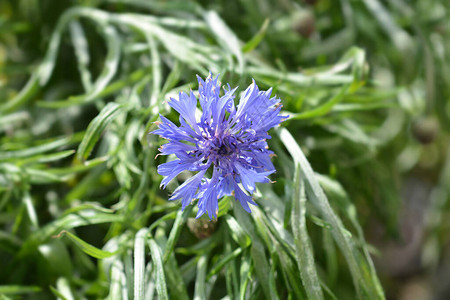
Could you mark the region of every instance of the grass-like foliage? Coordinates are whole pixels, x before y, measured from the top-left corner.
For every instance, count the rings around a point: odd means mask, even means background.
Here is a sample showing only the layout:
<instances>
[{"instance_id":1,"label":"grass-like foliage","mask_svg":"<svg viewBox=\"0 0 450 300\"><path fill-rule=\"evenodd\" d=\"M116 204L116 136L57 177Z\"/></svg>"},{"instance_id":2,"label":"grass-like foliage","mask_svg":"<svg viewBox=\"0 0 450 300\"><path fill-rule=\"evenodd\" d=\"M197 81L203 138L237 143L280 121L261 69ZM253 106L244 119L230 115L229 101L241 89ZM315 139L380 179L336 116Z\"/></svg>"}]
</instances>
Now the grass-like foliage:
<instances>
[{"instance_id":1,"label":"grass-like foliage","mask_svg":"<svg viewBox=\"0 0 450 300\"><path fill-rule=\"evenodd\" d=\"M377 246L389 238L401 237L402 199L399 192L405 178L418 173L434 191L424 211L431 216L422 219L424 269L433 272L441 259L450 259L442 253L448 239L449 222L442 224L450 191L450 140L447 131L450 127L450 83L448 7L439 1L347 1L282 1L146 1L142 0L28 1L4 0L0 3L0 248L0 299L319 299L385 299L385 292L395 295L388 285L396 280L384 275L382 287L372 256L384 257L366 238L368 234ZM198 205L190 205L182 212L180 201L168 201L170 194L192 174L182 173L162 191L156 167L174 157L156 155L164 140L153 134L160 114L178 124L178 115L166 101L182 92L198 94L197 74L205 79L209 72L220 74L219 81L238 87L236 99L253 78L262 91L272 87L289 119L270 131L269 147L276 155L272 160L277 171L269 177L275 182L257 185L249 215L231 195L220 198L218 214L212 221L205 215L196 219ZM374 226L383 232L382 238L373 233ZM436 137L439 126L443 133Z\"/></svg>"}]
</instances>

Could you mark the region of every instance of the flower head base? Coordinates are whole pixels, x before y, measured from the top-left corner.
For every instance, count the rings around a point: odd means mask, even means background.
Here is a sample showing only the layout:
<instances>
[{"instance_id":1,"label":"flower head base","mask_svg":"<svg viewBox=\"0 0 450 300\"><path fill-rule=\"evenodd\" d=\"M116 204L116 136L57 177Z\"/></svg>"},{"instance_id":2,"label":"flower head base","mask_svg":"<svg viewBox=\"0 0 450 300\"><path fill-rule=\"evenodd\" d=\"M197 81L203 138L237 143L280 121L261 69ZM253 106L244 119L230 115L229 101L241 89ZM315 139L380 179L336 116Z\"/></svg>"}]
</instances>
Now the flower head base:
<instances>
[{"instance_id":1,"label":"flower head base","mask_svg":"<svg viewBox=\"0 0 450 300\"><path fill-rule=\"evenodd\" d=\"M158 129L152 132L170 141L159 148L162 155L174 154L178 159L158 165L158 174L165 176L160 185L165 188L170 181L179 174L184 171L198 172L178 187L169 200L181 199L183 209L194 200L199 198L197 218L207 212L210 218L216 217L218 212L218 200L225 195L234 195L246 211L251 212L248 203L255 205L250 195L255 191L255 182L270 182L267 176L276 171L270 159L272 152L268 150L266 140L271 138L266 131L282 122L287 116L279 116L281 108L280 99L274 97L270 98L272 89L265 91L260 91L254 81L244 92L236 108L234 104L234 93L236 89L224 88L225 94L219 97L220 83L210 74L205 81L198 76L199 88L199 100L202 110L202 114L198 120L195 115L197 104L197 99L192 91L190 95L179 93L179 99L170 98L169 105L180 114L180 126L176 126L173 122L162 116ZM212 171L210 178L206 177L208 169Z\"/></svg>"}]
</instances>

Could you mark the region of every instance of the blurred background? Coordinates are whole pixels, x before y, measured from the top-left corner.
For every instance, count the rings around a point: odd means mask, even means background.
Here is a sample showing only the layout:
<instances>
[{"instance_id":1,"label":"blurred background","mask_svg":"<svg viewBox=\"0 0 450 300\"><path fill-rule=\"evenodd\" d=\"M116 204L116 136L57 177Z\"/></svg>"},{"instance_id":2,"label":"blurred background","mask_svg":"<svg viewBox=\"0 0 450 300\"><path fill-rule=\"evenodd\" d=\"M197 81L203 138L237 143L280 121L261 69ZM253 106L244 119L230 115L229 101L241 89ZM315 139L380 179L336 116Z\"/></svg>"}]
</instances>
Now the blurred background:
<instances>
[{"instance_id":1,"label":"blurred background","mask_svg":"<svg viewBox=\"0 0 450 300\"><path fill-rule=\"evenodd\" d=\"M113 297L113 278L123 283L118 291L132 298L133 291L132 257L137 257L137 232L145 226L172 242L173 263L179 265L186 287L171 294L201 295L197 282L208 282L203 295L216 299L240 295L233 284L247 282L239 270L248 254L250 269L257 263L251 251L231 252L238 246L250 246L225 231L233 227L234 218L225 216L212 223L179 217L177 203L167 203L167 192L158 189L160 179L154 168L166 158L153 159L160 141L147 135L161 112L177 122L177 115L169 110L164 101L179 92L197 88L195 73L205 77L209 71L220 73L222 82L244 89L253 77L262 90L273 87L291 118L283 124L296 139L315 171L333 181L329 187L323 187L333 208L353 234L355 245L369 252L387 299L450 299L450 6L447 0L296 0L175 1L113 0L0 0L0 295L5 299L68 299ZM270 221L259 230L269 264L273 263L273 286L281 299L300 299L308 294L303 290L291 291L299 271L293 258L293 279L282 266L291 256L277 258L269 242L265 244L264 233L277 218L290 235L289 216L293 170L282 141L273 133L271 148L279 156L274 159L278 171L270 190L261 187L261 195L278 195L280 212L261 199L261 214ZM325 292L325 298L354 299L356 294L343 255L335 254L320 211L307 206L306 220L319 274L330 293ZM269 292L250 278L249 289L254 294L240 299L263 299ZM221 204L221 215L232 214L232 200ZM146 255L148 282L152 282L151 259ZM69 230L75 237L53 238L62 230ZM121 258L114 262L107 253L121 252ZM363 233L360 237L352 221L357 220ZM277 239L275 226L266 239ZM103 252L91 253L86 243ZM202 269L208 278L198 278ZM114 274L114 266L123 271Z\"/></svg>"}]
</instances>

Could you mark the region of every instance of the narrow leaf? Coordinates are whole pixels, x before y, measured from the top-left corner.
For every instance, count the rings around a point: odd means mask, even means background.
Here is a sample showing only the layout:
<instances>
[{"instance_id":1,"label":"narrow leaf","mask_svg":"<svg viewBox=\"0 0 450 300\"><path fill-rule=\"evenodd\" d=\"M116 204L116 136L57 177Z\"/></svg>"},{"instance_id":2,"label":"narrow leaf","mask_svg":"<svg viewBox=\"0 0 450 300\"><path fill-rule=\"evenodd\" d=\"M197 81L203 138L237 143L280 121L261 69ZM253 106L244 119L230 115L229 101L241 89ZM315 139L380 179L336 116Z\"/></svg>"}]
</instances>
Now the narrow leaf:
<instances>
[{"instance_id":1,"label":"narrow leaf","mask_svg":"<svg viewBox=\"0 0 450 300\"><path fill-rule=\"evenodd\" d=\"M348 232L343 225L342 222L332 209L309 163L295 140L286 128L280 128L279 135L281 140L293 158L296 164L300 164L300 170L305 183L305 189L308 196L312 203L318 208L326 222L330 224L332 234L346 260L350 270L359 299L366 297L370 299L384 299L384 295L379 292L376 288L376 282L368 281L364 275L365 271L363 268L367 263L361 260L350 236L345 232Z\"/></svg>"},{"instance_id":2,"label":"narrow leaf","mask_svg":"<svg viewBox=\"0 0 450 300\"><path fill-rule=\"evenodd\" d=\"M207 259L207 255L202 255L199 259L197 265L196 279L195 282L194 300L198 300L207 299L206 286L206 279Z\"/></svg>"},{"instance_id":3,"label":"narrow leaf","mask_svg":"<svg viewBox=\"0 0 450 300\"><path fill-rule=\"evenodd\" d=\"M148 231L147 228L142 228L144 229L139 230L135 237L134 252L134 299L143 299L144 297L145 291L144 287L145 283L144 273L145 263L145 242L146 236Z\"/></svg>"},{"instance_id":4,"label":"narrow leaf","mask_svg":"<svg viewBox=\"0 0 450 300\"><path fill-rule=\"evenodd\" d=\"M83 86L86 91L90 90L92 86L91 78L91 74L89 71L89 66L90 58L88 48L87 40L80 22L73 20L69 25L72 42L74 46L76 56L78 64L78 68L80 73Z\"/></svg>"},{"instance_id":5,"label":"narrow leaf","mask_svg":"<svg viewBox=\"0 0 450 300\"><path fill-rule=\"evenodd\" d=\"M169 257L173 252L173 250L178 239L184 224L186 223L187 219L189 216L192 209L192 206L188 206L184 211L178 211L174 224L168 238L167 243L164 254L164 261L167 261Z\"/></svg>"},{"instance_id":6,"label":"narrow leaf","mask_svg":"<svg viewBox=\"0 0 450 300\"><path fill-rule=\"evenodd\" d=\"M235 206L234 211L237 219L242 226L250 236L252 242L250 250L250 254L254 263L255 271L258 281L261 285L263 291L267 299L275 300L280 298L277 292L272 270L271 270L269 261L266 255L265 250L264 244L256 233L256 229L249 216L244 210L240 209Z\"/></svg>"},{"instance_id":7,"label":"narrow leaf","mask_svg":"<svg viewBox=\"0 0 450 300\"><path fill-rule=\"evenodd\" d=\"M101 134L106 127L118 114L124 107L124 105L120 105L114 102L110 102L104 107L97 117L92 120L88 127L84 137L79 146L77 152L78 157L80 161L85 161L94 147L100 137Z\"/></svg>"},{"instance_id":8,"label":"narrow leaf","mask_svg":"<svg viewBox=\"0 0 450 300\"><path fill-rule=\"evenodd\" d=\"M248 234L245 232L243 230L239 224L234 218L229 215L227 215L225 219L228 227L229 227L231 234L233 238L241 247L243 249L247 248L251 243L251 240Z\"/></svg>"},{"instance_id":9,"label":"narrow leaf","mask_svg":"<svg viewBox=\"0 0 450 300\"><path fill-rule=\"evenodd\" d=\"M76 227L95 224L118 222L123 222L124 218L123 216L117 215L110 213L104 213L97 210L88 209L80 211L66 215L42 227L37 231L31 234L25 242L18 256L33 252L39 245L44 243L54 235L63 230L68 230Z\"/></svg>"},{"instance_id":10,"label":"narrow leaf","mask_svg":"<svg viewBox=\"0 0 450 300\"><path fill-rule=\"evenodd\" d=\"M153 238L148 241L148 242L152 256L153 266L154 264L154 270L156 273L156 287L159 299L163 300L167 300L169 299L168 295L165 275L164 270L164 265L160 249L158 245Z\"/></svg>"},{"instance_id":11,"label":"narrow leaf","mask_svg":"<svg viewBox=\"0 0 450 300\"><path fill-rule=\"evenodd\" d=\"M294 236L297 262L301 277L309 299L319 300L323 299L323 295L316 269L312 247L306 227L305 215L306 209L306 197L302 178L300 172L300 165L297 163L294 183L295 191L293 201L291 224Z\"/></svg>"},{"instance_id":12,"label":"narrow leaf","mask_svg":"<svg viewBox=\"0 0 450 300\"><path fill-rule=\"evenodd\" d=\"M58 148L68 144L71 138L63 138L52 141L36 146L28 147L24 149L13 151L0 152L0 161L2 160L22 158L28 157L44 153Z\"/></svg>"},{"instance_id":13,"label":"narrow leaf","mask_svg":"<svg viewBox=\"0 0 450 300\"><path fill-rule=\"evenodd\" d=\"M253 50L260 44L263 39L265 35L270 22L268 18L266 18L263 24L260 29L253 38L249 41L242 47L242 51L245 53L251 52Z\"/></svg>"},{"instance_id":14,"label":"narrow leaf","mask_svg":"<svg viewBox=\"0 0 450 300\"><path fill-rule=\"evenodd\" d=\"M11 294L13 295L18 294L33 293L41 291L41 288L37 286L29 286L11 285L0 285L0 294Z\"/></svg>"},{"instance_id":15,"label":"narrow leaf","mask_svg":"<svg viewBox=\"0 0 450 300\"><path fill-rule=\"evenodd\" d=\"M70 240L74 242L82 251L91 256L98 259L102 259L113 256L113 255L117 254L116 252L112 253L112 252L105 251L97 248L79 238L75 235L67 231L63 231L57 235L56 238L58 238L64 235L70 238Z\"/></svg>"},{"instance_id":16,"label":"narrow leaf","mask_svg":"<svg viewBox=\"0 0 450 300\"><path fill-rule=\"evenodd\" d=\"M231 52L237 58L239 66L238 72L242 74L244 67L244 60L241 49L239 41L237 37L234 33L220 17L215 11L207 11L204 15L206 21L213 32L216 36L219 44L221 44Z\"/></svg>"},{"instance_id":17,"label":"narrow leaf","mask_svg":"<svg viewBox=\"0 0 450 300\"><path fill-rule=\"evenodd\" d=\"M340 102L342 100L348 89L348 85L344 85L337 94L328 101L320 106L308 111L302 113L294 114L293 115L288 118L290 119L305 119L312 118L325 115L326 114L331 110L332 110L333 106Z\"/></svg>"},{"instance_id":18,"label":"narrow leaf","mask_svg":"<svg viewBox=\"0 0 450 300\"><path fill-rule=\"evenodd\" d=\"M237 257L242 253L242 248L237 248L232 252L225 256L216 263L211 269L207 276L207 280L209 280L212 276L217 274L223 267L224 265L233 260Z\"/></svg>"}]
</instances>

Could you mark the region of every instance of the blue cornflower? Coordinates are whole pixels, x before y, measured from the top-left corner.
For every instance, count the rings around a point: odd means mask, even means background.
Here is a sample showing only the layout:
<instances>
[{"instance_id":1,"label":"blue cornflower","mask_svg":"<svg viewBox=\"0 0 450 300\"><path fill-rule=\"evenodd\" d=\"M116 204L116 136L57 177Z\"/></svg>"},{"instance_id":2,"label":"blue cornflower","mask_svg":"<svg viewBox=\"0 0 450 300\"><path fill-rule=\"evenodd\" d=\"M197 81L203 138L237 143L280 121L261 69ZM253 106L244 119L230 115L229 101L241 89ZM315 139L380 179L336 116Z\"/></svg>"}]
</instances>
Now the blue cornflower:
<instances>
[{"instance_id":1,"label":"blue cornflower","mask_svg":"<svg viewBox=\"0 0 450 300\"><path fill-rule=\"evenodd\" d=\"M249 194L254 192L256 182L270 182L267 176L275 172L271 159L273 152L268 150L266 140L272 138L266 131L282 122L287 116L279 116L281 108L280 99L271 96L272 89L265 91L260 91L254 81L244 92L236 108L234 104L234 92L238 89L224 88L224 95L220 96L220 83L210 73L205 81L198 76L199 90L199 100L202 110L200 118L196 117L197 98L192 91L189 95L181 92L178 99L171 98L168 104L180 114L178 126L161 115L161 122L157 122L160 128L152 132L168 140L166 144L162 145L159 149L162 155L174 154L177 159L158 165L158 174L165 176L160 185L165 188L170 181L183 171L197 172L175 190L169 200L181 199L183 209L194 200L198 199L198 218L207 211L210 218L216 217L218 212L218 200L225 195L233 195L247 212L251 212L248 203L256 205Z\"/></svg>"}]
</instances>

